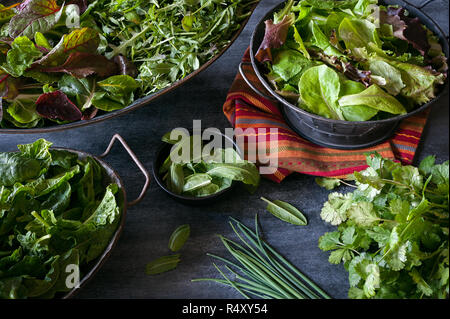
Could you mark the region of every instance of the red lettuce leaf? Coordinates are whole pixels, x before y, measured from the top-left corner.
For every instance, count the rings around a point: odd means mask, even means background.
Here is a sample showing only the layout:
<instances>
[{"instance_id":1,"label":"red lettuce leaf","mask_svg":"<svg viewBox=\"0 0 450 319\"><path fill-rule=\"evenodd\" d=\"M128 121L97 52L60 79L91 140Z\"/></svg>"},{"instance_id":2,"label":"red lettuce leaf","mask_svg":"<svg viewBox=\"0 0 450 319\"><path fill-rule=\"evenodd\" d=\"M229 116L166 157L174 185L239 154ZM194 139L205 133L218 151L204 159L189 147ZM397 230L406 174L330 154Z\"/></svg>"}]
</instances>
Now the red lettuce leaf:
<instances>
[{"instance_id":1,"label":"red lettuce leaf","mask_svg":"<svg viewBox=\"0 0 450 319\"><path fill-rule=\"evenodd\" d=\"M135 65L125 57L121 55L118 55L114 57L113 61L115 62L119 69L119 74L126 75L128 75L134 78L136 78L138 74L138 71Z\"/></svg>"},{"instance_id":2,"label":"red lettuce leaf","mask_svg":"<svg viewBox=\"0 0 450 319\"><path fill-rule=\"evenodd\" d=\"M36 101L36 112L44 118L56 120L69 121L76 121L82 119L82 112L78 109L76 105L70 101L68 97L61 91L57 90L57 91L42 94Z\"/></svg>"},{"instance_id":3,"label":"red lettuce leaf","mask_svg":"<svg viewBox=\"0 0 450 319\"><path fill-rule=\"evenodd\" d=\"M412 18L404 14L407 11L403 8L391 7L391 6L384 10L380 10L380 23L392 25L393 29L394 36L398 38L406 41L411 44L414 48L420 52L422 56L426 55L430 48L430 44L428 43L427 32L423 26L418 18Z\"/></svg>"},{"instance_id":4,"label":"red lettuce leaf","mask_svg":"<svg viewBox=\"0 0 450 319\"><path fill-rule=\"evenodd\" d=\"M65 63L57 67L41 68L40 71L47 72L59 72L66 73L78 78L84 78L90 75L95 74L101 77L107 77L118 73L119 69L118 65L112 61L101 55L97 54L88 53L82 52L76 52L71 54L70 54Z\"/></svg>"},{"instance_id":5,"label":"red lettuce leaf","mask_svg":"<svg viewBox=\"0 0 450 319\"><path fill-rule=\"evenodd\" d=\"M97 115L98 111L98 109L96 107L92 106L91 107L84 111L81 120L89 120L93 118Z\"/></svg>"},{"instance_id":6,"label":"red lettuce leaf","mask_svg":"<svg viewBox=\"0 0 450 319\"><path fill-rule=\"evenodd\" d=\"M365 87L369 87L373 82L371 76L371 71L361 70L356 67L352 64L348 62L344 61L339 58L335 56L330 56L320 51L310 50L310 53L315 57L319 59L326 64L332 67L343 74L349 79L354 81L361 82Z\"/></svg>"},{"instance_id":7,"label":"red lettuce leaf","mask_svg":"<svg viewBox=\"0 0 450 319\"><path fill-rule=\"evenodd\" d=\"M73 4L77 5L79 7L80 13L81 14L83 14L86 10L88 7L87 0L73 0L69 2L68 5Z\"/></svg>"},{"instance_id":8,"label":"red lettuce leaf","mask_svg":"<svg viewBox=\"0 0 450 319\"><path fill-rule=\"evenodd\" d=\"M272 61L272 56L271 49L279 48L285 43L289 27L293 24L293 19L291 15L285 15L282 20L278 24L274 24L272 20L265 20L265 35L255 56L259 62Z\"/></svg>"}]
</instances>

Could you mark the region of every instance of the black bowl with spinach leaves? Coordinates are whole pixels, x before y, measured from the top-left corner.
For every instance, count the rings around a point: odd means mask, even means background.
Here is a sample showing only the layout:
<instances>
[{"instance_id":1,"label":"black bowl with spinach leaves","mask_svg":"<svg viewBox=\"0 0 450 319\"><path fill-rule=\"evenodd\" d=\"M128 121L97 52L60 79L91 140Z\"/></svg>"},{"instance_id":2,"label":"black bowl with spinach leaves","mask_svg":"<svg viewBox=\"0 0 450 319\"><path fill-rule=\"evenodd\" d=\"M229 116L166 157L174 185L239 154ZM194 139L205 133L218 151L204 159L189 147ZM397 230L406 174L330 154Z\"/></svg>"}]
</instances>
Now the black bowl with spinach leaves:
<instances>
[{"instance_id":1,"label":"black bowl with spinach leaves","mask_svg":"<svg viewBox=\"0 0 450 319\"><path fill-rule=\"evenodd\" d=\"M241 182L251 193L259 186L260 178L259 171L255 164L242 159L242 151L233 138L214 130L208 131L209 138L202 140L202 134L194 135L185 130L181 130L178 140L171 139L170 132L164 135L162 139L163 142L158 151L153 163L153 174L157 183L169 196L182 203L190 205L204 205L213 203L229 194ZM190 149L188 160L174 160L173 154L181 155L186 146ZM199 145L202 151L209 147L208 152L195 154L192 150Z\"/></svg>"},{"instance_id":2,"label":"black bowl with spinach leaves","mask_svg":"<svg viewBox=\"0 0 450 319\"><path fill-rule=\"evenodd\" d=\"M337 149L359 149L377 144L392 136L400 121L423 111L433 104L448 90L447 63L449 53L448 42L444 33L434 21L419 8L405 1L399 0L380 1L380 11L385 12L383 19L397 21L394 25L382 24L371 31L374 23L365 20L366 14L379 2L375 0L306 0L298 1L288 0L274 7L258 23L251 37L250 46L251 65L260 82L270 94L268 98L279 102L287 122L294 131L316 144ZM424 37L411 37L411 33L424 33ZM273 37L267 32L268 28L272 30ZM286 41L278 42L285 35ZM369 63L371 70L364 69Z\"/></svg>"}]
</instances>

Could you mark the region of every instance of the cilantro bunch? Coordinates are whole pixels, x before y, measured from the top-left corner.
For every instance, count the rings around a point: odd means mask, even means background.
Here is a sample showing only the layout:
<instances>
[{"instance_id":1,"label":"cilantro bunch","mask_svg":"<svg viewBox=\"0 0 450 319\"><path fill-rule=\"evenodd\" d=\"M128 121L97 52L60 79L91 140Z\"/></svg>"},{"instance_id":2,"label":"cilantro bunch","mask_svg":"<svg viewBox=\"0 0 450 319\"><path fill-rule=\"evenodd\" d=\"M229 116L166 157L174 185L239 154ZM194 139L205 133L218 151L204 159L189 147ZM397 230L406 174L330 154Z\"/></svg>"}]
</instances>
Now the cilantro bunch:
<instances>
[{"instance_id":1,"label":"cilantro bunch","mask_svg":"<svg viewBox=\"0 0 450 319\"><path fill-rule=\"evenodd\" d=\"M330 194L321 211L321 217L325 221L338 226L336 231L325 233L319 240L319 248L325 251L330 251L329 262L333 264L343 264L349 274L350 289L347 295L352 298L448 298L449 284L449 161L435 165L435 159L432 155L423 160L419 167L407 166L383 158L378 154L367 156L368 169L354 173L355 191L344 194L334 192Z\"/></svg>"}]
</instances>

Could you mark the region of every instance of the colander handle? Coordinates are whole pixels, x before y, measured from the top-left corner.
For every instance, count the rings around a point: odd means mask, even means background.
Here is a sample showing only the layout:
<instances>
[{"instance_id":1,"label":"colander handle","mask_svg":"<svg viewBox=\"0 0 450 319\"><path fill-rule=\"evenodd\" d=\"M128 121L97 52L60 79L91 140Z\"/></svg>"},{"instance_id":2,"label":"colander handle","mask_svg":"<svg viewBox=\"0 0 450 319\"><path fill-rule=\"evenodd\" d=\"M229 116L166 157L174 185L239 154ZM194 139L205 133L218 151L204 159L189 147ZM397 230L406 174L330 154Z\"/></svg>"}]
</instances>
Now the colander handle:
<instances>
[{"instance_id":1,"label":"colander handle","mask_svg":"<svg viewBox=\"0 0 450 319\"><path fill-rule=\"evenodd\" d=\"M252 65L251 62L241 62L239 65L239 72L242 77L246 83L254 92L268 100L275 100L275 98L271 96L269 96L265 94L255 87L250 81L245 74L245 73L242 67L244 65Z\"/></svg>"},{"instance_id":2,"label":"colander handle","mask_svg":"<svg viewBox=\"0 0 450 319\"><path fill-rule=\"evenodd\" d=\"M107 148L103 154L99 155L100 158L106 157L109 153L115 141L118 140L122 145L128 153L132 159L141 171L145 177L145 183L143 187L139 196L134 200L127 203L128 207L132 206L140 202L143 198L150 184L150 175L149 173L125 141L119 134L115 134L112 138Z\"/></svg>"}]
</instances>

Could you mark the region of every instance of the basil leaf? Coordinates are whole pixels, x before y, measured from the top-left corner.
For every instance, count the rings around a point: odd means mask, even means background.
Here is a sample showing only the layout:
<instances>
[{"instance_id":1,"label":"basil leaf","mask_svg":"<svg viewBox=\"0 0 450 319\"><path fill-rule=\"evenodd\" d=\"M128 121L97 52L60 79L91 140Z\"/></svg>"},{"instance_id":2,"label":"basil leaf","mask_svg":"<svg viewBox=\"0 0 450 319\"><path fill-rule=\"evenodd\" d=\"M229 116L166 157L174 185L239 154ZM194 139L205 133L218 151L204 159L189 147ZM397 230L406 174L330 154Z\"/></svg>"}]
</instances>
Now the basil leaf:
<instances>
[{"instance_id":1,"label":"basil leaf","mask_svg":"<svg viewBox=\"0 0 450 319\"><path fill-rule=\"evenodd\" d=\"M301 225L303 226L308 224L306 217L296 208L290 204L279 200L271 201L263 197L260 198L268 204L266 209L272 214L276 217L286 222L296 225Z\"/></svg>"}]
</instances>

